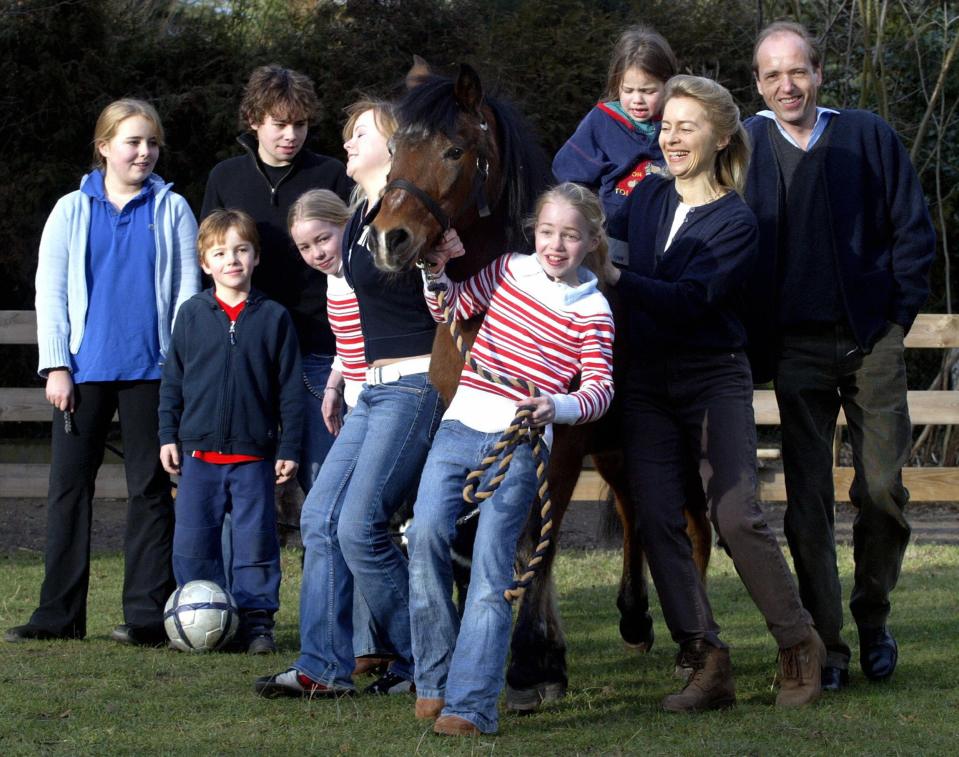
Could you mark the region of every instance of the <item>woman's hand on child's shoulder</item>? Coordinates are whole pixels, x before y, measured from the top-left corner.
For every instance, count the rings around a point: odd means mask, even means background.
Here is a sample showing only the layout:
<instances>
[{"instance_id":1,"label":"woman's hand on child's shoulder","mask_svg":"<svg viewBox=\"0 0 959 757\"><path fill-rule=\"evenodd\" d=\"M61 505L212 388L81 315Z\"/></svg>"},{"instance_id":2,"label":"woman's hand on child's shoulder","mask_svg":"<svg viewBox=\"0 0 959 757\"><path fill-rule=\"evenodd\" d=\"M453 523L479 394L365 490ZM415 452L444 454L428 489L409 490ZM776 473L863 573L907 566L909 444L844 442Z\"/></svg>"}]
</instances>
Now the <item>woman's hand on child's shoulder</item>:
<instances>
[{"instance_id":1,"label":"woman's hand on child's shoulder","mask_svg":"<svg viewBox=\"0 0 959 757\"><path fill-rule=\"evenodd\" d=\"M465 254L465 249L459 236L455 229L449 229L434 248L423 255L430 265L432 274L438 275L443 272L447 263L451 259L460 257Z\"/></svg>"}]
</instances>

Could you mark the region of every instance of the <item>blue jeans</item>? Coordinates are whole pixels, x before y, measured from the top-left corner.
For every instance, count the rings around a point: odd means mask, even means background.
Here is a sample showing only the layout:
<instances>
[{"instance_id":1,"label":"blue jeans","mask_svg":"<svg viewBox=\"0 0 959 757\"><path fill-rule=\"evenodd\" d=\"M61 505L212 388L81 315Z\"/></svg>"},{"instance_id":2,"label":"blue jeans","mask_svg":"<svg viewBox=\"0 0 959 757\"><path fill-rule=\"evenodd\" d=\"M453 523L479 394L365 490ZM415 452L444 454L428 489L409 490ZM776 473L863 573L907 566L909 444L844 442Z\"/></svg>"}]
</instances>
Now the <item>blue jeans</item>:
<instances>
[{"instance_id":1,"label":"blue jeans","mask_svg":"<svg viewBox=\"0 0 959 757\"><path fill-rule=\"evenodd\" d=\"M173 571L179 586L193 580L209 580L225 586L225 566L232 574L231 590L243 617L258 609L257 629L244 629L253 634L271 629L273 615L279 607L280 555L273 496L275 474L273 461L267 460L230 464L211 464L186 455L182 462L182 473L175 502L176 519L173 543ZM226 567L221 549L221 532L226 512L232 515L232 554Z\"/></svg>"},{"instance_id":2,"label":"blue jeans","mask_svg":"<svg viewBox=\"0 0 959 757\"><path fill-rule=\"evenodd\" d=\"M301 654L293 667L314 680L329 685L352 686L351 675L354 663L352 614L354 583L364 598L388 651L397 656L390 669L403 678L412 679L413 671L408 604L408 572L405 558L389 536L389 520L415 485L443 410L440 398L425 373L403 377L399 381L365 388L344 424L304 504L301 519L301 534L306 552L300 602Z\"/></svg>"},{"instance_id":3,"label":"blue jeans","mask_svg":"<svg viewBox=\"0 0 959 757\"><path fill-rule=\"evenodd\" d=\"M300 464L297 474L297 480L304 494L308 494L335 439L326 428L322 414L322 404L324 391L331 371L333 356L315 354L304 354L302 358L303 380L306 388L303 412L304 417Z\"/></svg>"},{"instance_id":4,"label":"blue jeans","mask_svg":"<svg viewBox=\"0 0 959 757\"><path fill-rule=\"evenodd\" d=\"M472 558L472 573L462 622L452 600L452 572L450 550L457 519L467 505L461 496L467 474L488 454L501 434L479 432L456 421L443 421L437 434L421 478L410 537L410 613L416 670L415 679L418 698L445 698L444 715L454 715L467 719L485 733L496 733L498 720L497 699L502 689L512 621L512 609L503 592L512 585L516 544L526 522L536 491L536 468L529 445L517 447L507 476L492 496L481 504ZM484 478L494 475L495 464Z\"/></svg>"}]
</instances>

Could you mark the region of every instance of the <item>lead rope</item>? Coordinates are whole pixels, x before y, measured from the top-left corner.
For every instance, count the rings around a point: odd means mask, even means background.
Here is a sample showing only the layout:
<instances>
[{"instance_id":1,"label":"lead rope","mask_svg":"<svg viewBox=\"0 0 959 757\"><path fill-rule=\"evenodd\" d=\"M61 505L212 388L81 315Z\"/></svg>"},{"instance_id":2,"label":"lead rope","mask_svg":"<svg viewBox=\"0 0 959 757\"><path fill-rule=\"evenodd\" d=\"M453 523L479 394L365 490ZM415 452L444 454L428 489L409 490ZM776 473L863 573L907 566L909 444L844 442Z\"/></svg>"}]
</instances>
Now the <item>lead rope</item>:
<instances>
[{"instance_id":1,"label":"lead rope","mask_svg":"<svg viewBox=\"0 0 959 757\"><path fill-rule=\"evenodd\" d=\"M534 503L540 507L541 526L538 543L524 571L503 594L508 603L522 597L544 559L552 539L551 499L548 487L547 472L549 453L541 429L527 425L526 421L531 414L529 409L520 409L491 451L467 477L462 496L467 503L479 505L496 491L504 479L510 466L515 448L524 442L530 444L536 465L537 491ZM537 386L530 381L493 373L477 363L463 338L459 325L445 299L446 284L437 281L426 262L420 259L417 263L426 276L428 289L436 294L438 303L456 346L467 365L480 376L496 384L507 385L525 392L532 398L541 394ZM495 474L483 488L478 487L486 471L498 460L499 464Z\"/></svg>"}]
</instances>

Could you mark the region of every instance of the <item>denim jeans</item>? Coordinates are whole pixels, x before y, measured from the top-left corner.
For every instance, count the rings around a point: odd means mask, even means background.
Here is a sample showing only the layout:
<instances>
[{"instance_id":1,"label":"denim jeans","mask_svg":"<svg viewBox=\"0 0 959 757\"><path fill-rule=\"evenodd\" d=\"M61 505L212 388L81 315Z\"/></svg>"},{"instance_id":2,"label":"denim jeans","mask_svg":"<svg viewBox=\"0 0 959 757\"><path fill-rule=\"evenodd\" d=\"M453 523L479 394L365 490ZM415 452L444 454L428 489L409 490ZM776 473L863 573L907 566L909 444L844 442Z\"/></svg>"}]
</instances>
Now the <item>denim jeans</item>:
<instances>
[{"instance_id":1,"label":"denim jeans","mask_svg":"<svg viewBox=\"0 0 959 757\"><path fill-rule=\"evenodd\" d=\"M833 439L840 406L845 411L853 453L854 476L849 499L857 510L853 526L855 573L850 605L856 624L871 627L884 625L890 610L889 594L896 585L911 531L903 513L909 498L900 476L911 446L911 427L908 413L902 327L894 324L867 355L857 346L848 327L842 324L789 330L783 337L776 381L776 392L781 414L787 503L784 530L792 553L804 604L808 607L827 648L827 665L846 668L851 652L841 633L843 623L842 590L837 570L834 531Z\"/></svg>"},{"instance_id":2,"label":"denim jeans","mask_svg":"<svg viewBox=\"0 0 959 757\"><path fill-rule=\"evenodd\" d=\"M385 645L396 658L390 669L402 678L413 679L408 602L408 574L406 560L389 535L389 519L414 488L443 410L438 394L425 373L406 376L395 382L366 387L335 441L304 504L301 519L301 533L306 553L300 603L301 654L293 667L315 680L327 685L352 686L351 675L354 663L352 614L354 585L361 592Z\"/></svg>"},{"instance_id":3,"label":"denim jeans","mask_svg":"<svg viewBox=\"0 0 959 757\"><path fill-rule=\"evenodd\" d=\"M699 639L723 647L704 586L693 561L683 508L687 494L689 465L692 460L697 467L712 522L739 575L779 646L785 649L806 639L812 620L801 604L795 580L756 499L756 431L752 404L753 388L748 360L743 352L677 354L639 359L630 368L620 396L624 404L625 436L629 486L650 568L672 638L680 644Z\"/></svg>"},{"instance_id":4,"label":"denim jeans","mask_svg":"<svg viewBox=\"0 0 959 757\"><path fill-rule=\"evenodd\" d=\"M485 733L497 732L497 699L502 690L512 622L512 609L503 592L512 585L516 547L536 492L536 467L529 444L516 448L508 474L494 494L481 504L472 558L472 571L462 622L452 600L452 572L450 548L456 529L456 520L467 506L462 495L466 477L490 451L501 434L479 432L453 420L442 422L424 468L415 506L410 539L410 610L416 668L415 681L419 698L445 698L443 714L464 717ZM495 464L484 478L495 475Z\"/></svg>"},{"instance_id":5,"label":"denim jeans","mask_svg":"<svg viewBox=\"0 0 959 757\"><path fill-rule=\"evenodd\" d=\"M331 371L333 356L314 354L304 354L302 358L303 379L306 388L303 411L304 420L300 464L297 474L297 480L304 494L308 494L331 447L335 438L326 428L322 414L322 405L324 390Z\"/></svg>"},{"instance_id":6,"label":"denim jeans","mask_svg":"<svg viewBox=\"0 0 959 757\"><path fill-rule=\"evenodd\" d=\"M255 629L243 629L254 635L272 628L272 617L279 607L280 555L273 496L275 473L272 459L232 464L211 464L186 455L182 462L182 473L175 502L176 518L173 546L173 570L179 586L193 580L209 580L225 586L225 569L220 537L224 516L228 511L232 516L231 591L243 618L252 610L264 611L256 615L263 619Z\"/></svg>"}]
</instances>

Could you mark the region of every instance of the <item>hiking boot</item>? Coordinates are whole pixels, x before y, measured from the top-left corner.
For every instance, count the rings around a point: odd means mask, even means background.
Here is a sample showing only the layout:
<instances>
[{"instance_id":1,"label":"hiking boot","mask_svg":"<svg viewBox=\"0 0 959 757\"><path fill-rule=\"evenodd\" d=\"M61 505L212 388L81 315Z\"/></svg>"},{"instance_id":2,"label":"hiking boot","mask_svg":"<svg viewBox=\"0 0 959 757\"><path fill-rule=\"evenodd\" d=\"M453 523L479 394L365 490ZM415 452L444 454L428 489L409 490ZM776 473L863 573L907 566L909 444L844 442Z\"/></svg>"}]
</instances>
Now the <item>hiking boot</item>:
<instances>
[{"instance_id":1,"label":"hiking boot","mask_svg":"<svg viewBox=\"0 0 959 757\"><path fill-rule=\"evenodd\" d=\"M403 678L391 672L387 673L365 688L363 693L377 695L388 695L412 693L416 691L413 682Z\"/></svg>"},{"instance_id":2,"label":"hiking boot","mask_svg":"<svg viewBox=\"0 0 959 757\"><path fill-rule=\"evenodd\" d=\"M676 654L673 676L681 680L685 683L688 682L694 671L693 664L690 658L687 646L681 646Z\"/></svg>"},{"instance_id":3,"label":"hiking boot","mask_svg":"<svg viewBox=\"0 0 959 757\"><path fill-rule=\"evenodd\" d=\"M669 695L662 702L663 709L669 712L694 712L731 707L735 704L735 689L728 649L714 647L702 640L695 640L685 645L687 657L691 664L693 671L687 683L680 693Z\"/></svg>"},{"instance_id":4,"label":"hiking boot","mask_svg":"<svg viewBox=\"0 0 959 757\"><path fill-rule=\"evenodd\" d=\"M273 654L277 652L277 647L273 635L269 633L257 635L250 640L246 648L247 654L254 655L260 655Z\"/></svg>"},{"instance_id":5,"label":"hiking boot","mask_svg":"<svg viewBox=\"0 0 959 757\"><path fill-rule=\"evenodd\" d=\"M434 732L439 735L462 736L470 736L480 734L480 730L476 725L462 717L451 715L446 715L438 718L434 724Z\"/></svg>"},{"instance_id":6,"label":"hiking boot","mask_svg":"<svg viewBox=\"0 0 959 757\"><path fill-rule=\"evenodd\" d=\"M415 706L415 717L418 719L436 719L440 714L445 704L444 698L417 698Z\"/></svg>"},{"instance_id":7,"label":"hiking boot","mask_svg":"<svg viewBox=\"0 0 959 757\"><path fill-rule=\"evenodd\" d=\"M270 699L284 697L306 698L306 699L348 696L355 693L354 689L342 686L331 686L317 682L292 667L284 672L256 679L254 689L257 694Z\"/></svg>"},{"instance_id":8,"label":"hiking boot","mask_svg":"<svg viewBox=\"0 0 959 757\"><path fill-rule=\"evenodd\" d=\"M778 675L780 690L776 700L776 707L799 707L815 702L821 694L821 673L826 660L826 649L817 631L810 625L810 632L805 640L788 648L780 649L778 657Z\"/></svg>"}]
</instances>

